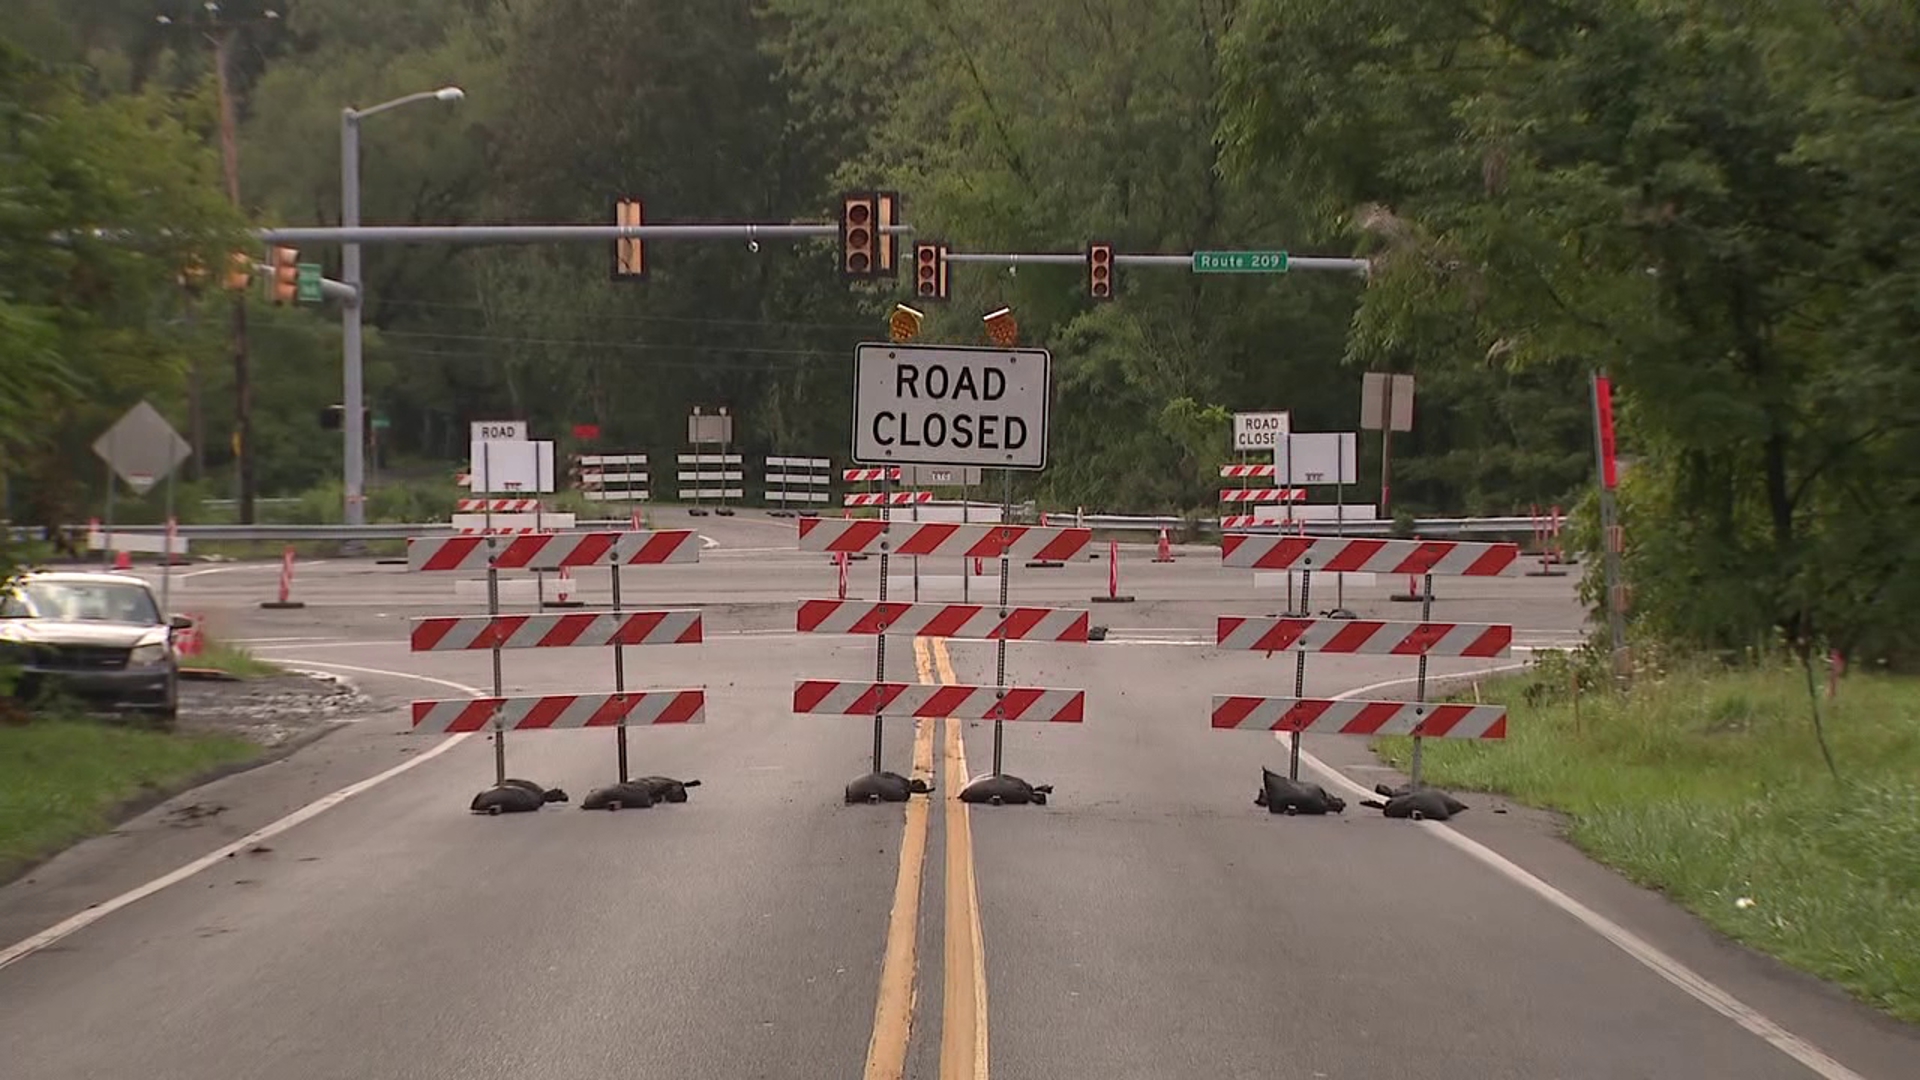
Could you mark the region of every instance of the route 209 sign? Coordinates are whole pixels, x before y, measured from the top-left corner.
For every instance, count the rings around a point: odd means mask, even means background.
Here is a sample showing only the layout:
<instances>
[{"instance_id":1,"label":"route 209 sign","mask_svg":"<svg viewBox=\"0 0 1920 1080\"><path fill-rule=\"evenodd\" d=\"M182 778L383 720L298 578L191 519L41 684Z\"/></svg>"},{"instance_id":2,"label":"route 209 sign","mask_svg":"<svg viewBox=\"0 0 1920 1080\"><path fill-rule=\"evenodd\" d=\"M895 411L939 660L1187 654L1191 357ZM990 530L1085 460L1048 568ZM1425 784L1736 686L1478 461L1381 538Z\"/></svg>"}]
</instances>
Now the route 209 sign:
<instances>
[{"instance_id":1,"label":"route 209 sign","mask_svg":"<svg viewBox=\"0 0 1920 1080\"><path fill-rule=\"evenodd\" d=\"M856 348L853 461L867 465L908 464L970 466L1026 470L1045 468L1050 394L1050 355L1046 350L863 343Z\"/></svg>"}]
</instances>

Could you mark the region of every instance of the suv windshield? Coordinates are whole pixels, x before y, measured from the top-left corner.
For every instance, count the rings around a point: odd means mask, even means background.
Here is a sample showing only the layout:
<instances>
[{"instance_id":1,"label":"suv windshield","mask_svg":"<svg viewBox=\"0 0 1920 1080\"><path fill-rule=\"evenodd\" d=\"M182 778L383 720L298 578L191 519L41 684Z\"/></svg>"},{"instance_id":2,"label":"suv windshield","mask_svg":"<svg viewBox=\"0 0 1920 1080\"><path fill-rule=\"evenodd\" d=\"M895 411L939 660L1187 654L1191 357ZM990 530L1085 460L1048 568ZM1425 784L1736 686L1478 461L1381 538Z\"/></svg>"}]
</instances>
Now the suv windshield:
<instances>
[{"instance_id":1,"label":"suv windshield","mask_svg":"<svg viewBox=\"0 0 1920 1080\"><path fill-rule=\"evenodd\" d=\"M158 611L150 592L143 585L99 582L28 580L0 598L0 618L37 618L68 622L106 622L139 625L154 625L160 622Z\"/></svg>"}]
</instances>

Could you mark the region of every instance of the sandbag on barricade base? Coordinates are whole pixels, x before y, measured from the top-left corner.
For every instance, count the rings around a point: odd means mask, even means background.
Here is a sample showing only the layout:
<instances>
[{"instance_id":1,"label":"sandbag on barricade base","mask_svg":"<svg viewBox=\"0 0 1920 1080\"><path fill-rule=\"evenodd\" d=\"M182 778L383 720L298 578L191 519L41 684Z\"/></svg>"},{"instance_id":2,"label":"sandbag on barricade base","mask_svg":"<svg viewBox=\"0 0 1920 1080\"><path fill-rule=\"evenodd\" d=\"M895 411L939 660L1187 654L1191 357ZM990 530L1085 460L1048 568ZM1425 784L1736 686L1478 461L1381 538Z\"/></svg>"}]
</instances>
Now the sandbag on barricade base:
<instances>
[{"instance_id":1,"label":"sandbag on barricade base","mask_svg":"<svg viewBox=\"0 0 1920 1080\"><path fill-rule=\"evenodd\" d=\"M582 810L604 810L615 811L626 808L647 808L661 802L684 803L688 801L687 788L701 786L699 779L684 781L662 776L648 776L610 785L591 791L581 804Z\"/></svg>"},{"instance_id":2,"label":"sandbag on barricade base","mask_svg":"<svg viewBox=\"0 0 1920 1080\"><path fill-rule=\"evenodd\" d=\"M1045 805L1053 789L1051 785L1033 785L1018 777L1005 774L986 774L973 779L959 794L960 800L971 804L1006 805Z\"/></svg>"},{"instance_id":3,"label":"sandbag on barricade base","mask_svg":"<svg viewBox=\"0 0 1920 1080\"><path fill-rule=\"evenodd\" d=\"M905 802L914 794L924 794L932 792L932 787L926 780L916 777L911 779L888 770L866 774L849 783L845 790L845 800L848 805L859 803Z\"/></svg>"},{"instance_id":4,"label":"sandbag on barricade base","mask_svg":"<svg viewBox=\"0 0 1920 1080\"><path fill-rule=\"evenodd\" d=\"M1371 799L1362 801L1360 805L1382 810L1387 818L1444 821L1470 808L1448 793L1437 789L1423 787L1416 789L1408 785L1393 789L1382 783L1375 788L1376 793L1385 797L1385 802Z\"/></svg>"},{"instance_id":5,"label":"sandbag on barricade base","mask_svg":"<svg viewBox=\"0 0 1920 1080\"><path fill-rule=\"evenodd\" d=\"M1296 781L1263 767L1263 784L1255 799L1255 805L1266 807L1272 814L1302 815L1342 814L1346 805L1345 801L1329 793L1319 784Z\"/></svg>"},{"instance_id":6,"label":"sandbag on barricade base","mask_svg":"<svg viewBox=\"0 0 1920 1080\"><path fill-rule=\"evenodd\" d=\"M470 805L471 812L492 815L537 811L548 802L568 802L568 794L559 788L547 788L528 780L511 778L476 795Z\"/></svg>"}]
</instances>

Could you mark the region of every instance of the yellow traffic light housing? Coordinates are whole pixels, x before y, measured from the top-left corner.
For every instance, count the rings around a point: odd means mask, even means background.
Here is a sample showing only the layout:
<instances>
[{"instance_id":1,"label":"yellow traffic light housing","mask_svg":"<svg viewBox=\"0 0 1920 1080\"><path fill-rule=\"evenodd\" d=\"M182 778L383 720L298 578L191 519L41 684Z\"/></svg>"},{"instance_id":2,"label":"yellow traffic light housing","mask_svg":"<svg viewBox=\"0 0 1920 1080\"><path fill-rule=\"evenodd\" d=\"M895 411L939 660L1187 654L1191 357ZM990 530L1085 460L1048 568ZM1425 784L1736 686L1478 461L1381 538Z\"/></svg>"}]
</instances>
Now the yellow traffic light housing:
<instances>
[{"instance_id":1,"label":"yellow traffic light housing","mask_svg":"<svg viewBox=\"0 0 1920 1080\"><path fill-rule=\"evenodd\" d=\"M630 238L618 238L614 240L610 278L615 281L643 281L649 276L644 240L638 236ZM623 196L615 199L614 212L616 226L637 227L644 225L644 207L641 199Z\"/></svg>"},{"instance_id":2,"label":"yellow traffic light housing","mask_svg":"<svg viewBox=\"0 0 1920 1080\"><path fill-rule=\"evenodd\" d=\"M254 270L254 259L245 252L231 252L229 258L229 268L223 280L224 288L230 291L243 291L250 286Z\"/></svg>"},{"instance_id":3,"label":"yellow traffic light housing","mask_svg":"<svg viewBox=\"0 0 1920 1080\"><path fill-rule=\"evenodd\" d=\"M839 226L840 248L840 267L843 278L866 279L875 276L878 259L877 240L878 195L872 192L853 192L842 196Z\"/></svg>"},{"instance_id":4,"label":"yellow traffic light housing","mask_svg":"<svg viewBox=\"0 0 1920 1080\"><path fill-rule=\"evenodd\" d=\"M1018 344L1018 326L1009 307L1003 307L983 317L989 339L994 344L1003 348L1011 348Z\"/></svg>"},{"instance_id":5,"label":"yellow traffic light housing","mask_svg":"<svg viewBox=\"0 0 1920 1080\"><path fill-rule=\"evenodd\" d=\"M189 292L197 294L205 285L208 277L206 265L196 256L189 256L176 277L177 283Z\"/></svg>"},{"instance_id":6,"label":"yellow traffic light housing","mask_svg":"<svg viewBox=\"0 0 1920 1080\"><path fill-rule=\"evenodd\" d=\"M898 193L889 192L859 191L842 194L839 223L840 270L843 278L851 280L868 280L898 276L898 236L888 231L898 223L900 204Z\"/></svg>"},{"instance_id":7,"label":"yellow traffic light housing","mask_svg":"<svg viewBox=\"0 0 1920 1080\"><path fill-rule=\"evenodd\" d=\"M269 298L274 305L286 305L296 302L299 288L298 250L290 247L274 246L269 248Z\"/></svg>"},{"instance_id":8,"label":"yellow traffic light housing","mask_svg":"<svg viewBox=\"0 0 1920 1080\"><path fill-rule=\"evenodd\" d=\"M915 280L914 294L919 301L947 301L949 297L948 267L947 260L948 251L945 244L938 242L915 243L913 249L914 271Z\"/></svg>"},{"instance_id":9,"label":"yellow traffic light housing","mask_svg":"<svg viewBox=\"0 0 1920 1080\"><path fill-rule=\"evenodd\" d=\"M905 343L914 339L919 333L924 317L922 312L902 304L897 304L889 319L889 337L893 343Z\"/></svg>"},{"instance_id":10,"label":"yellow traffic light housing","mask_svg":"<svg viewBox=\"0 0 1920 1080\"><path fill-rule=\"evenodd\" d=\"M1116 281L1113 247L1110 243L1096 241L1089 245L1087 258L1089 295L1096 301L1110 300L1114 298Z\"/></svg>"}]
</instances>

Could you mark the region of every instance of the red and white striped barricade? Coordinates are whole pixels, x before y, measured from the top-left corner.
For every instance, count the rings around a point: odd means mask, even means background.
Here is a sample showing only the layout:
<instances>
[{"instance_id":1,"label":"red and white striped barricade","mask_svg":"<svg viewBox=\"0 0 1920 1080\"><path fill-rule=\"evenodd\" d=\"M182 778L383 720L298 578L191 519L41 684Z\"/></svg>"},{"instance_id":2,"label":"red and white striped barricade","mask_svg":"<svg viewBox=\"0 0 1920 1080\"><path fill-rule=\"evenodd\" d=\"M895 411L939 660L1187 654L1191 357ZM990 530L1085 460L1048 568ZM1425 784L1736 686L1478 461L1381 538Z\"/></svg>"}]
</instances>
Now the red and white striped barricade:
<instances>
[{"instance_id":1,"label":"red and white striped barricade","mask_svg":"<svg viewBox=\"0 0 1920 1080\"><path fill-rule=\"evenodd\" d=\"M1045 804L1049 786L1037 787L1003 772L1003 721L1082 723L1086 714L1084 690L1017 686L946 686L890 682L885 679L886 635L993 641L999 678L1005 680L1008 641L1084 644L1092 638L1087 610L962 603L911 603L887 601L885 561L895 555L1001 560L1001 596L1006 596L1010 560L1017 558L1066 560L1089 546L1092 532L1084 528L850 519L801 519L797 533L800 550L841 555L876 553L883 559L879 600L804 600L796 607L797 632L870 635L876 639L873 681L797 680L793 704L794 713L873 717L872 771L847 785L848 802L879 800L888 790L904 793L897 776L880 768L885 716L994 720L992 771L971 781L958 797L969 802Z\"/></svg>"},{"instance_id":2,"label":"red and white striped barricade","mask_svg":"<svg viewBox=\"0 0 1920 1080\"><path fill-rule=\"evenodd\" d=\"M1083 644L1089 640L1090 615L1087 610L1026 607L1000 608L983 604L955 603L915 603L895 601L802 600L796 611L796 632L865 635L895 633L918 637L933 637L988 641L1003 640Z\"/></svg>"},{"instance_id":3,"label":"red and white striped barricade","mask_svg":"<svg viewBox=\"0 0 1920 1080\"><path fill-rule=\"evenodd\" d=\"M409 569L425 572L486 571L492 583L488 614L475 616L433 616L412 620L409 647L414 652L490 650L495 654L493 695L485 698L414 701L413 730L418 733L447 734L490 730L494 735L496 786L505 782L505 735L506 731L615 727L619 783L629 781L627 727L704 723L706 689L627 690L624 649L629 646L698 644L704 640L703 619L697 610L621 610L620 570L624 567L698 562L699 544L692 530L673 530L500 536L413 537L408 544ZM507 696L502 691L499 656L504 649L603 647L612 648L615 691ZM501 570L561 570L590 566L609 567L613 610L558 614L504 614L499 611L497 576Z\"/></svg>"},{"instance_id":4,"label":"red and white striped barricade","mask_svg":"<svg viewBox=\"0 0 1920 1080\"><path fill-rule=\"evenodd\" d=\"M1523 574L1524 564L1517 544L1305 536L1229 534L1223 538L1222 565L1235 568L1399 574L1425 579L1429 599L1420 622L1294 617L1219 616L1215 644L1224 649L1295 653L1294 692L1288 697L1221 695L1213 698L1212 725L1215 729L1287 732L1290 736L1289 777L1298 780L1300 737L1303 732L1371 736L1397 734L1415 737L1411 781L1420 784L1421 740L1428 737L1504 739L1506 708L1495 705L1458 706L1425 702L1429 657L1498 659L1511 653L1511 625L1431 622L1431 576L1508 577ZM1310 699L1303 693L1307 652L1355 655L1407 656L1417 658L1416 694L1412 701ZM1307 608L1307 575L1303 574L1302 607Z\"/></svg>"},{"instance_id":5,"label":"red and white striped barricade","mask_svg":"<svg viewBox=\"0 0 1920 1080\"><path fill-rule=\"evenodd\" d=\"M824 680L800 680L795 685L793 706L796 713L849 716L907 715L912 717L1057 723L1084 723L1085 691L1076 689L1065 689Z\"/></svg>"},{"instance_id":6,"label":"red and white striped barricade","mask_svg":"<svg viewBox=\"0 0 1920 1080\"><path fill-rule=\"evenodd\" d=\"M843 506L848 507L891 506L901 506L930 503L933 499L933 492L924 490L882 492L848 493L843 496Z\"/></svg>"},{"instance_id":7,"label":"red and white striped barricade","mask_svg":"<svg viewBox=\"0 0 1920 1080\"><path fill-rule=\"evenodd\" d=\"M460 513L479 514L531 514L539 512L545 508L540 499L510 498L459 498L456 503L456 511Z\"/></svg>"},{"instance_id":8,"label":"red and white striped barricade","mask_svg":"<svg viewBox=\"0 0 1920 1080\"><path fill-rule=\"evenodd\" d=\"M289 544L284 547L277 584L277 599L262 602L259 606L263 609L274 610L295 610L304 608L304 602L292 600L292 592L295 569L295 548Z\"/></svg>"},{"instance_id":9,"label":"red and white striped barricade","mask_svg":"<svg viewBox=\"0 0 1920 1080\"><path fill-rule=\"evenodd\" d=\"M1063 561L1084 550L1091 541L1091 529L1066 527L893 521L821 518L799 520L798 538L800 551L947 557L1041 559Z\"/></svg>"},{"instance_id":10,"label":"red and white striped barricade","mask_svg":"<svg viewBox=\"0 0 1920 1080\"><path fill-rule=\"evenodd\" d=\"M1304 502L1308 496L1305 488L1276 488L1245 488L1223 489L1219 492L1220 502L1233 505L1289 503Z\"/></svg>"}]
</instances>

